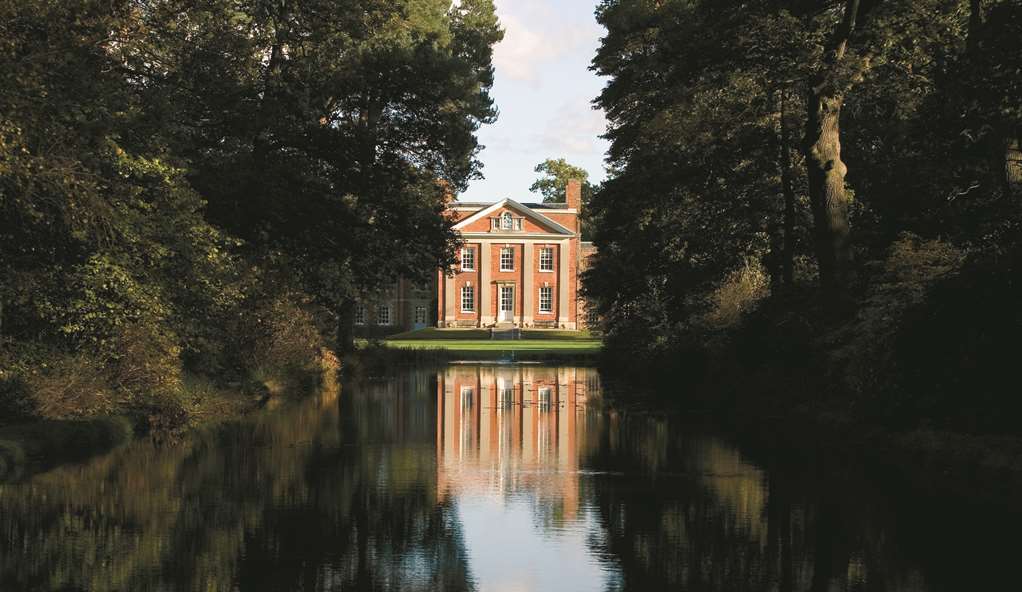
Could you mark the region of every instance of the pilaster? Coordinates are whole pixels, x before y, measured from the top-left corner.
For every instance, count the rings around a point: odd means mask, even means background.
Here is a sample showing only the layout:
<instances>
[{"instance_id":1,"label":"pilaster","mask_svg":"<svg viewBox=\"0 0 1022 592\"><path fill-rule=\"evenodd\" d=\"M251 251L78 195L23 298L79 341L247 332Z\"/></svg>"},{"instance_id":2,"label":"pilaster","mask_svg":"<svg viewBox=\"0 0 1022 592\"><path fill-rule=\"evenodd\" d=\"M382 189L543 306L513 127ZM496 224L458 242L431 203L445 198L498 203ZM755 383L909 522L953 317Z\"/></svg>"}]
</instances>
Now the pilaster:
<instances>
[{"instance_id":1,"label":"pilaster","mask_svg":"<svg viewBox=\"0 0 1022 592\"><path fill-rule=\"evenodd\" d=\"M492 313L491 297L492 287L490 276L492 263L491 246L491 241L483 240L480 245L480 255L478 263L480 272L478 290L479 294L479 317L481 326L486 326L494 324L494 317Z\"/></svg>"},{"instance_id":2,"label":"pilaster","mask_svg":"<svg viewBox=\"0 0 1022 592\"><path fill-rule=\"evenodd\" d=\"M559 253L559 262L557 271L558 275L558 304L557 308L558 316L558 327L567 327L569 317L568 316L571 309L569 299L569 265L570 245L569 241L565 240L560 242Z\"/></svg>"},{"instance_id":3,"label":"pilaster","mask_svg":"<svg viewBox=\"0 0 1022 592\"><path fill-rule=\"evenodd\" d=\"M523 312L522 325L530 325L533 323L533 308L535 300L534 289L534 244L530 241L525 241L523 248L523 271L521 296L523 305Z\"/></svg>"},{"instance_id":4,"label":"pilaster","mask_svg":"<svg viewBox=\"0 0 1022 592\"><path fill-rule=\"evenodd\" d=\"M455 280L453 276L445 274L444 279L444 327L450 327L454 326L456 318L455 297Z\"/></svg>"}]
</instances>

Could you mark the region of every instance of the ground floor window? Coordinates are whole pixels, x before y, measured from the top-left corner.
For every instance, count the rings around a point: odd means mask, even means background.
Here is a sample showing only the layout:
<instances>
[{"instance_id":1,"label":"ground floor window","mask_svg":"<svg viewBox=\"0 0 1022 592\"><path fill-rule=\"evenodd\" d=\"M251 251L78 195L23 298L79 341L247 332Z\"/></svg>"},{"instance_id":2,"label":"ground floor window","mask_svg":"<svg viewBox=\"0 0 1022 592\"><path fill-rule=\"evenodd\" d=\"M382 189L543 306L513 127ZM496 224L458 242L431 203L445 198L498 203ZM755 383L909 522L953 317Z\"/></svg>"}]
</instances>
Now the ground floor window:
<instances>
[{"instance_id":1,"label":"ground floor window","mask_svg":"<svg viewBox=\"0 0 1022 592\"><path fill-rule=\"evenodd\" d=\"M541 287L539 294L539 311L542 313L552 313L552 287Z\"/></svg>"},{"instance_id":2,"label":"ground floor window","mask_svg":"<svg viewBox=\"0 0 1022 592\"><path fill-rule=\"evenodd\" d=\"M383 326L387 326L391 325L392 321L391 314L391 309L390 305L380 305L377 310L377 324Z\"/></svg>"},{"instance_id":3,"label":"ground floor window","mask_svg":"<svg viewBox=\"0 0 1022 592\"><path fill-rule=\"evenodd\" d=\"M426 324L426 307L420 305L415 307L415 324Z\"/></svg>"},{"instance_id":4,"label":"ground floor window","mask_svg":"<svg viewBox=\"0 0 1022 592\"><path fill-rule=\"evenodd\" d=\"M364 304L359 303L355 305L354 312L354 323L357 325L365 325L366 321L366 309Z\"/></svg>"},{"instance_id":5,"label":"ground floor window","mask_svg":"<svg viewBox=\"0 0 1022 592\"><path fill-rule=\"evenodd\" d=\"M461 308L462 312L472 312L475 310L474 287L472 286L463 286L461 290Z\"/></svg>"}]
</instances>

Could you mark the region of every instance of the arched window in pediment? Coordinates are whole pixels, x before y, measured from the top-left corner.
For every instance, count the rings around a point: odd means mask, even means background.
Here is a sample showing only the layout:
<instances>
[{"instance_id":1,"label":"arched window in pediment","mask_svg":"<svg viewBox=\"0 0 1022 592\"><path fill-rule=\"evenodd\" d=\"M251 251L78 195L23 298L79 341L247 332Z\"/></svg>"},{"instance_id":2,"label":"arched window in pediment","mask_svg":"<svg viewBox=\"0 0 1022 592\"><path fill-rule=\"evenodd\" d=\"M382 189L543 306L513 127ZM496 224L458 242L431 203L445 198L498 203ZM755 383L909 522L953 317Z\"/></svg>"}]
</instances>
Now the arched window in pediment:
<instances>
[{"instance_id":1,"label":"arched window in pediment","mask_svg":"<svg viewBox=\"0 0 1022 592\"><path fill-rule=\"evenodd\" d=\"M510 212L505 211L501 216L501 228L504 230L511 230L513 227L513 218Z\"/></svg>"}]
</instances>

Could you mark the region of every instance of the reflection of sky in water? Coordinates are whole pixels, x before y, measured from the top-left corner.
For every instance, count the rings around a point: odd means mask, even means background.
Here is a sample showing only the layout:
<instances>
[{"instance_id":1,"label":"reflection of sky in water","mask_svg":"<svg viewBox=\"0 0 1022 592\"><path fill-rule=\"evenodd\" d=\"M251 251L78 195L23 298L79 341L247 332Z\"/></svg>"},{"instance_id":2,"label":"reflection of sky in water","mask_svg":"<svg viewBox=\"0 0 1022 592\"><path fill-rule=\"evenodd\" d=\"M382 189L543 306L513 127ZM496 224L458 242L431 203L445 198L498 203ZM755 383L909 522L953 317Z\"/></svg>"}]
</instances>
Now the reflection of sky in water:
<instances>
[{"instance_id":1,"label":"reflection of sky in water","mask_svg":"<svg viewBox=\"0 0 1022 592\"><path fill-rule=\"evenodd\" d=\"M457 514L460 519L469 562L469 571L480 592L508 592L556 590L561 592L603 590L613 575L592 554L587 541L598 526L587 512L583 512L576 521L551 530L535 522L533 501L527 496L506 497L498 493L484 495L474 494L461 495L457 502Z\"/></svg>"},{"instance_id":2,"label":"reflection of sky in water","mask_svg":"<svg viewBox=\"0 0 1022 592\"><path fill-rule=\"evenodd\" d=\"M145 439L78 465L60 467L21 482L0 484L0 590L162 591L166 590L323 591L348 590L449 591L698 590L726 592L1016 590L1017 540L1022 524L1018 509L962 507L959 500L915 495L880 477L865 480L844 462L804 450L805 461L789 464L774 450L734 446L728 438L672 417L605 409L595 369L478 365L396 371L384 379L353 382L217 429L197 431L176 446L158 447Z\"/></svg>"},{"instance_id":3,"label":"reflection of sky in water","mask_svg":"<svg viewBox=\"0 0 1022 592\"><path fill-rule=\"evenodd\" d=\"M579 438L584 433L586 420L587 379L596 374L592 370L558 368L491 368L470 366L449 368L438 378L438 471L441 496L451 496L461 528L469 572L473 581L482 592L602 590L617 576L608 565L601 563L594 554L592 541L599 531L598 518L580 504Z\"/></svg>"}]
</instances>

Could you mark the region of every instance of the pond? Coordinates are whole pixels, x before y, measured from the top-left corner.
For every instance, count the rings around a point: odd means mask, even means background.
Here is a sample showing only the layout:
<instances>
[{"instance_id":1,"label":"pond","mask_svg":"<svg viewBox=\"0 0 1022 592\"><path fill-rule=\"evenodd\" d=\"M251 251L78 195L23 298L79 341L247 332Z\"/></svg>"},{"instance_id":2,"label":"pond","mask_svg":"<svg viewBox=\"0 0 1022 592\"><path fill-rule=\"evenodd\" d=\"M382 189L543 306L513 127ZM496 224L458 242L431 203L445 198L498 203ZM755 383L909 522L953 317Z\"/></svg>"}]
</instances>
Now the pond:
<instances>
[{"instance_id":1,"label":"pond","mask_svg":"<svg viewBox=\"0 0 1022 592\"><path fill-rule=\"evenodd\" d=\"M868 590L915 591L1005 589L1017 585L1019 514L913 491L885 473L856 470L807 449L796 453L756 449L690 419L663 413L613 411L606 400L629 395L624 387L606 388L595 368L469 364L390 370L386 376L356 379L303 400L163 446L141 440L83 464L61 467L20 482L0 485L0 590L148 591L153 590L481 590L485 591L696 590Z\"/></svg>"}]
</instances>

